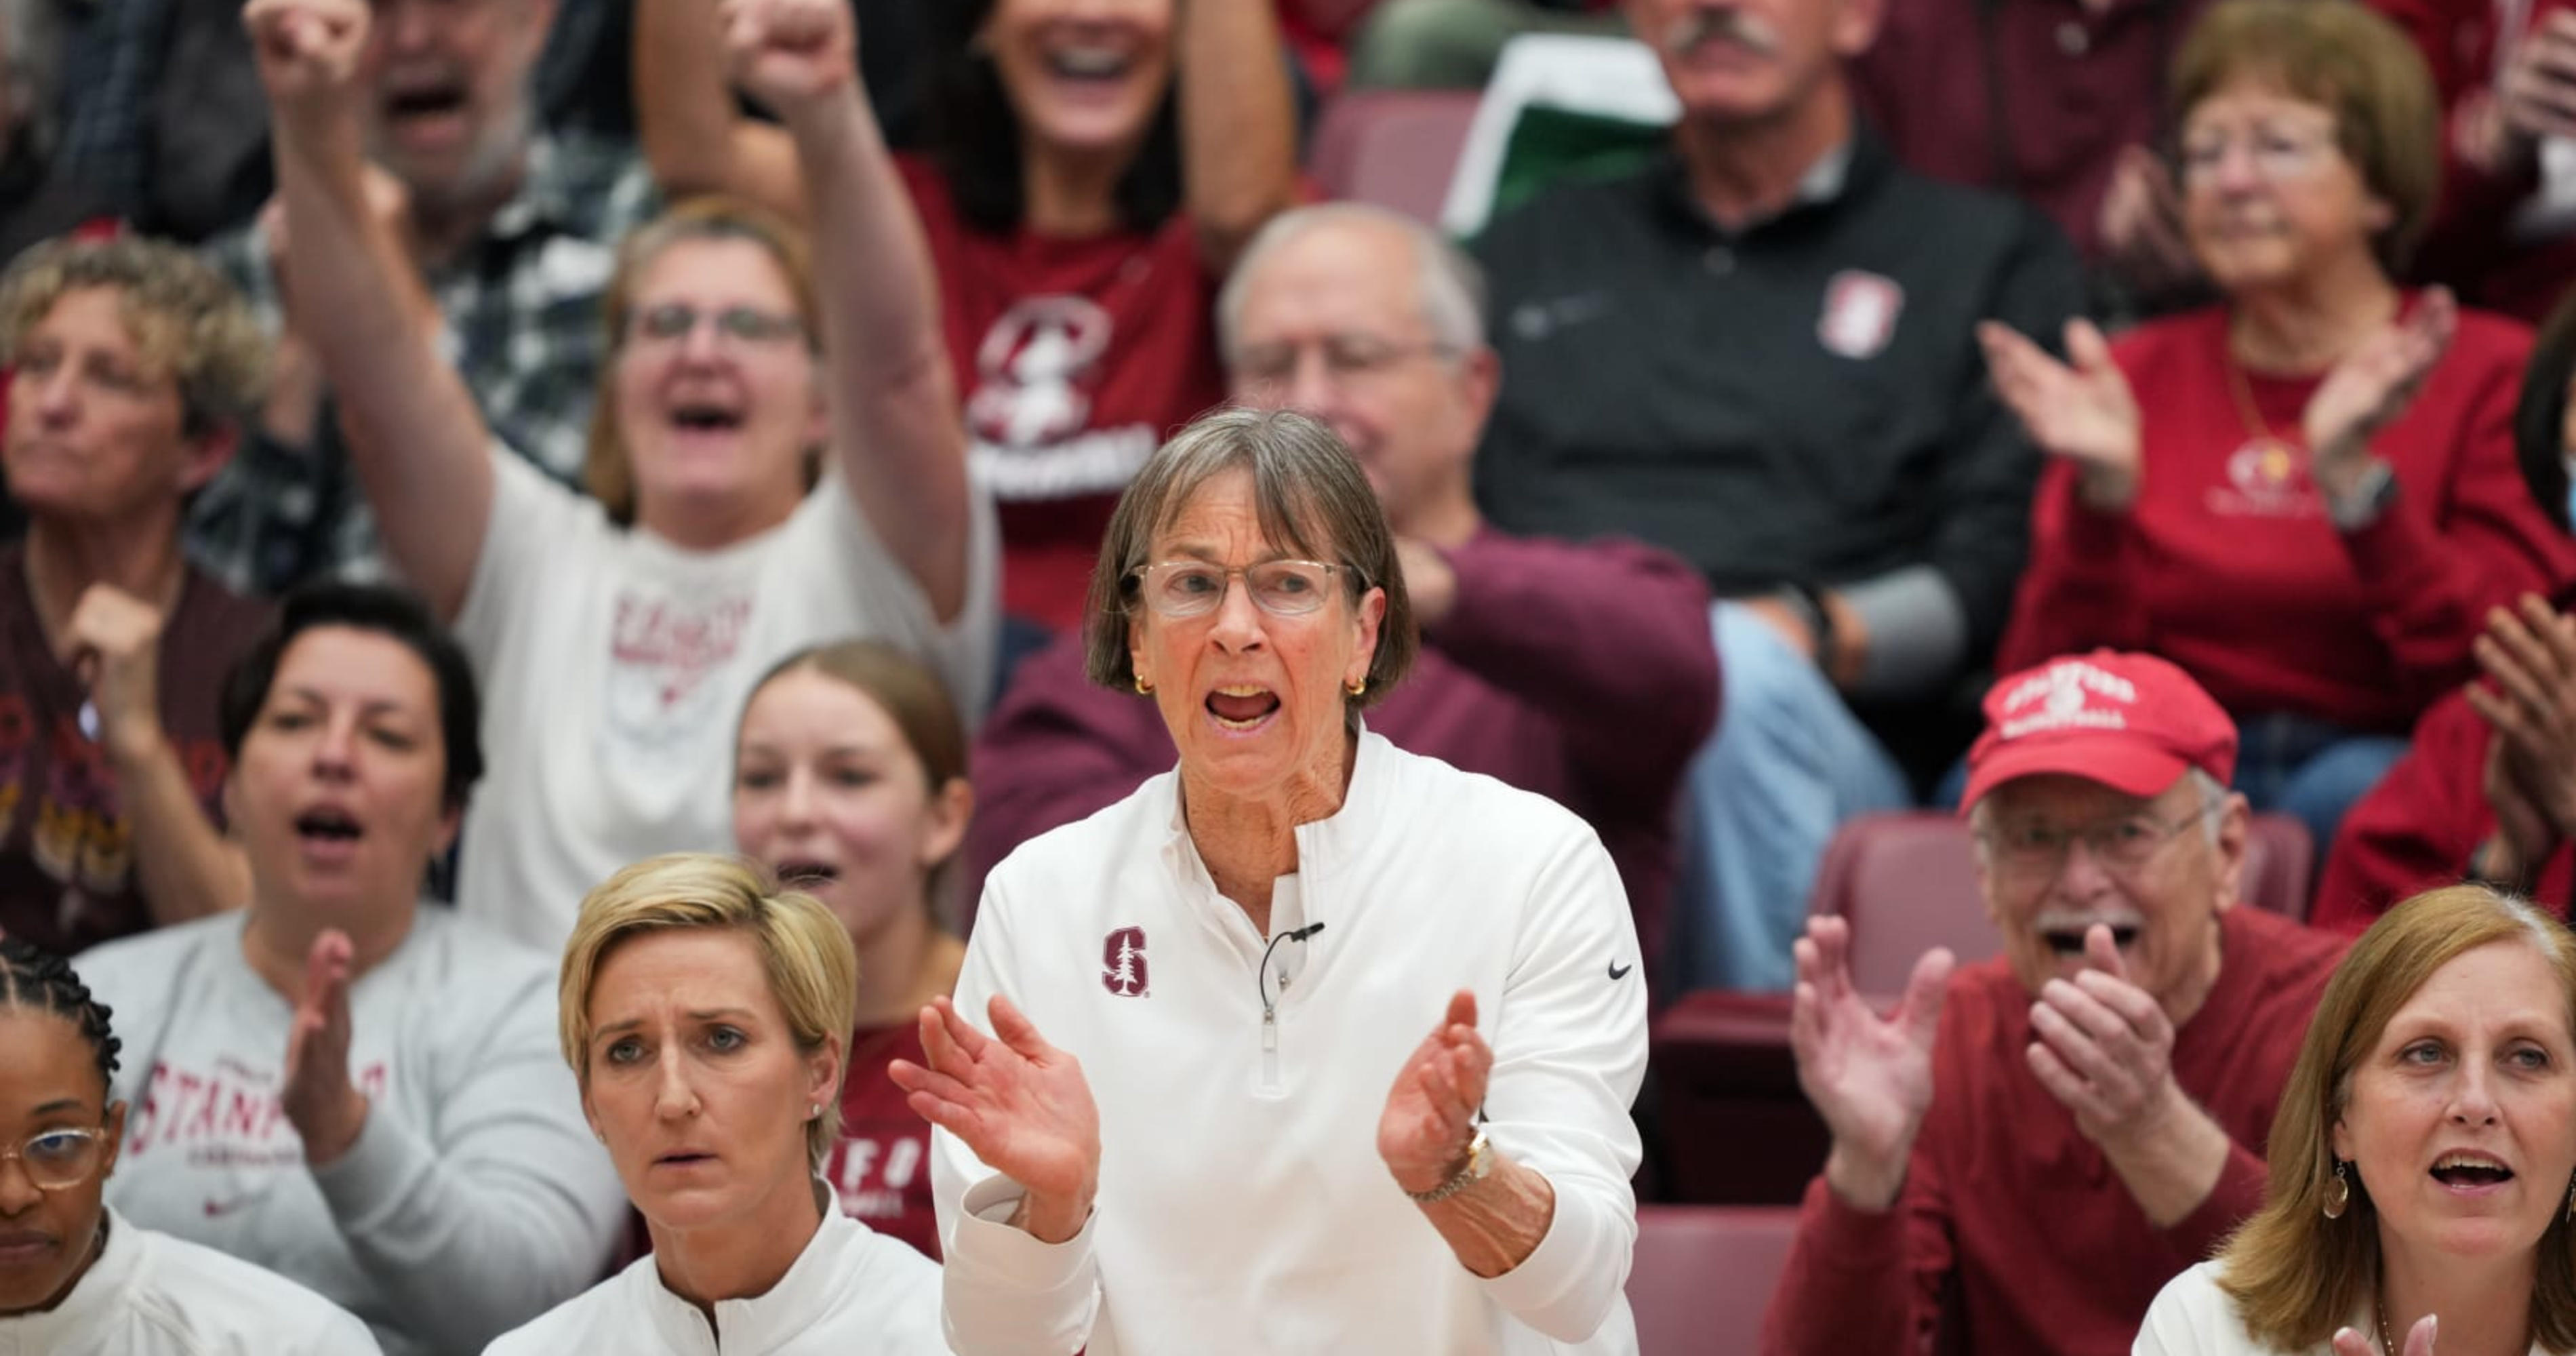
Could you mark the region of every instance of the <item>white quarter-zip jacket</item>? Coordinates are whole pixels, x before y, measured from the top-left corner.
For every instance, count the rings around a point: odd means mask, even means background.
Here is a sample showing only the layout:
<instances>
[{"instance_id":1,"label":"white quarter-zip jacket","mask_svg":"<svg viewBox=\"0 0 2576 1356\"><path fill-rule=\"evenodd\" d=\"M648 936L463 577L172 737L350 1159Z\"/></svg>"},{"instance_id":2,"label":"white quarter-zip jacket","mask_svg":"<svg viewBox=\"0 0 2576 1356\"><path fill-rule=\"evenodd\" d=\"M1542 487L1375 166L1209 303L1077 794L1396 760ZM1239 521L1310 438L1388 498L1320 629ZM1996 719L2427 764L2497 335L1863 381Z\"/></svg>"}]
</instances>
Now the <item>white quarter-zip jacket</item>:
<instances>
[{"instance_id":1,"label":"white quarter-zip jacket","mask_svg":"<svg viewBox=\"0 0 2576 1356\"><path fill-rule=\"evenodd\" d=\"M1400 750L1363 730L1345 803L1332 817L1297 828L1298 870L1274 890L1270 944L1214 886L1181 818L1177 772L1154 777L1124 802L1026 843L990 875L957 994L958 1008L983 1027L991 995L1009 995L1051 1043L1079 1057L1100 1114L1103 1154L1096 1210L1080 1236L1050 1247L1003 1223L1023 1192L949 1134L935 1133L933 1163L946 1259L945 1314L951 1343L965 1356L1035 1353L1378 1353L1446 1356L1635 1353L1636 1338L1623 1294L1636 1229L1630 1179L1641 1149L1628 1112L1647 1062L1647 1001L1630 912L1612 862L1587 824L1550 801ZM1548 1234L1515 1270L1487 1281L1470 1274L1395 1182L1375 1150L1377 1124L1397 1073L1462 987L1477 995L1478 1029L1495 1053L1485 1106L1492 1146L1549 1179L1556 1201Z\"/></svg>"},{"instance_id":2,"label":"white quarter-zip jacket","mask_svg":"<svg viewBox=\"0 0 2576 1356\"><path fill-rule=\"evenodd\" d=\"M652 1255L640 1258L617 1275L491 1344L484 1356L562 1356L569 1353L614 1353L625 1356L946 1356L948 1346L940 1330L938 1266L907 1245L874 1232L855 1220L828 1209L821 1226L777 1286L755 1298L717 1301L713 1325L697 1307L664 1287Z\"/></svg>"},{"instance_id":3,"label":"white quarter-zip jacket","mask_svg":"<svg viewBox=\"0 0 2576 1356\"><path fill-rule=\"evenodd\" d=\"M379 1348L364 1323L310 1291L258 1267L197 1244L134 1226L110 1209L107 1243L99 1258L53 1310L0 1318L0 1356L378 1356Z\"/></svg>"}]
</instances>

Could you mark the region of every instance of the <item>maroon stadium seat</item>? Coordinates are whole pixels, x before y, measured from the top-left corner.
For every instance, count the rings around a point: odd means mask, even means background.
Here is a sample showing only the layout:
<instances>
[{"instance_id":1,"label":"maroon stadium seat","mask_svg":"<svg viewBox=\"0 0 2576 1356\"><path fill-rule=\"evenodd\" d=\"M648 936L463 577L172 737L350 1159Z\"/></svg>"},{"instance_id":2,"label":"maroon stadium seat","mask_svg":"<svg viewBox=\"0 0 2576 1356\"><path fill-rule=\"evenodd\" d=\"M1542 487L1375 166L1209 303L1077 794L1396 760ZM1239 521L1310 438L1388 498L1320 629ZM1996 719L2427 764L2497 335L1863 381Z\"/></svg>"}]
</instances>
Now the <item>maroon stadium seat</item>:
<instances>
[{"instance_id":1,"label":"maroon stadium seat","mask_svg":"<svg viewBox=\"0 0 2576 1356\"><path fill-rule=\"evenodd\" d=\"M1476 91L1351 91L1333 98L1318 121L1310 163L1314 179L1329 197L1378 204L1436 226L1480 94Z\"/></svg>"},{"instance_id":2,"label":"maroon stadium seat","mask_svg":"<svg viewBox=\"0 0 2576 1356\"><path fill-rule=\"evenodd\" d=\"M1642 1356L1753 1356L1762 1318L1796 1232L1795 1209L1691 1206L1643 1206L1638 1212L1639 1231L1627 1293L1636 1320Z\"/></svg>"},{"instance_id":3,"label":"maroon stadium seat","mask_svg":"<svg viewBox=\"0 0 2576 1356\"><path fill-rule=\"evenodd\" d=\"M1663 1194L1683 1202L1747 1205L1794 1204L1824 1160L1828 1133L1799 1087L1788 1039L1788 996L1703 991L1686 995L1655 1020L1649 1057L1657 1086L1668 1172Z\"/></svg>"}]
</instances>

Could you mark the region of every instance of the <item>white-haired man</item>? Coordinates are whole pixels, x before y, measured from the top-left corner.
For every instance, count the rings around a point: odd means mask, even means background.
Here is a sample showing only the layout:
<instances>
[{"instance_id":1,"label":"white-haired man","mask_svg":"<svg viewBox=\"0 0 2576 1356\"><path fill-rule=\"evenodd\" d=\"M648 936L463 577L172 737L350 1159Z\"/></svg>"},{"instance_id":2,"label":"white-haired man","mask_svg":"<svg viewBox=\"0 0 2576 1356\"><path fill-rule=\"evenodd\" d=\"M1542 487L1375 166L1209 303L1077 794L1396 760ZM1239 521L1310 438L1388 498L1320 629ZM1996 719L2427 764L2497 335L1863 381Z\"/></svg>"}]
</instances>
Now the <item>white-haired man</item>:
<instances>
[{"instance_id":1,"label":"white-haired man","mask_svg":"<svg viewBox=\"0 0 2576 1356\"><path fill-rule=\"evenodd\" d=\"M1995 1356L2109 1356L2127 1352L2154 1295L2261 1203L2266 1171L2262 1156L2278 1097L2342 940L2236 904L2250 818L2244 798L2228 791L2238 740L2230 717L2180 669L2150 656L2097 651L2005 677L1986 696L1987 729L1971 751L1966 796L1987 910L2004 937L2004 955L1952 973L1951 953L1938 948L1917 962L1900 1007L1882 1019L1852 987L1845 922L1818 917L1797 944L1792 1036L1802 1085L1834 1136L1824 1170L1808 1187L1797 1238L1763 1330L1765 1356L1940 1350Z\"/></svg>"}]
</instances>

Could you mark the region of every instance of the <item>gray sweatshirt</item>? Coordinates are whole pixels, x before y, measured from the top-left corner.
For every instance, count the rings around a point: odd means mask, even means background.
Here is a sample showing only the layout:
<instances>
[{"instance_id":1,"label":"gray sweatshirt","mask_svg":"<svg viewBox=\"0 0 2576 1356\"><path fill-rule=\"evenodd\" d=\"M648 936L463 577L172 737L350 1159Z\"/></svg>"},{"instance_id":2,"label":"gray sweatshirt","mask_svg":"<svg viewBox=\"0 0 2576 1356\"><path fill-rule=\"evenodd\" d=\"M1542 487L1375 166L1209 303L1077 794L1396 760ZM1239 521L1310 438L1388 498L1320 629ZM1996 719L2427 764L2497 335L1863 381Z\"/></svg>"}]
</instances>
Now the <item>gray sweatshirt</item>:
<instances>
[{"instance_id":1,"label":"gray sweatshirt","mask_svg":"<svg viewBox=\"0 0 2576 1356\"><path fill-rule=\"evenodd\" d=\"M372 1104L358 1142L326 1168L311 1169L278 1098L293 1006L252 972L242 952L243 914L225 915L105 944L78 959L80 974L114 1010L112 1024L125 1046L114 1093L129 1103L126 1142L107 1199L133 1222L218 1249L298 1281L368 1322L388 1356L466 1355L585 1289L602 1275L625 1219L626 1201L608 1158L589 1132L555 1039L554 966L541 954L424 903L404 943L352 985L351 1076Z\"/></svg>"}]
</instances>

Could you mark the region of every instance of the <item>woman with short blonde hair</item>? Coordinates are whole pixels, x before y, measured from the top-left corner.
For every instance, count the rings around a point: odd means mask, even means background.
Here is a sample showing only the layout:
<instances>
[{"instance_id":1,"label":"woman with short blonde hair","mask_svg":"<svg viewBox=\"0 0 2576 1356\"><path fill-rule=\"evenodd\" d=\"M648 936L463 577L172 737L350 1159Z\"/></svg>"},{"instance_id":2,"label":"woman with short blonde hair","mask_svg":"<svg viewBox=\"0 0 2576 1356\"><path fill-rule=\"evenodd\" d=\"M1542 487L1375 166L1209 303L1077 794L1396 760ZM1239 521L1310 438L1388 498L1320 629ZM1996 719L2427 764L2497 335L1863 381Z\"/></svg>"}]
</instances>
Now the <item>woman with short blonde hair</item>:
<instances>
[{"instance_id":1,"label":"woman with short blonde hair","mask_svg":"<svg viewBox=\"0 0 2576 1356\"><path fill-rule=\"evenodd\" d=\"M486 1356L585 1351L677 1353L712 1349L719 1330L728 1344L764 1349L797 1334L799 1349L943 1353L937 1268L912 1249L841 1214L816 1174L833 1145L858 976L856 957L843 925L820 903L739 858L674 853L627 866L584 898L561 966L559 1030L564 1055L580 1083L582 1107L652 1236L652 1252L607 1281L494 1343Z\"/></svg>"}]
</instances>

